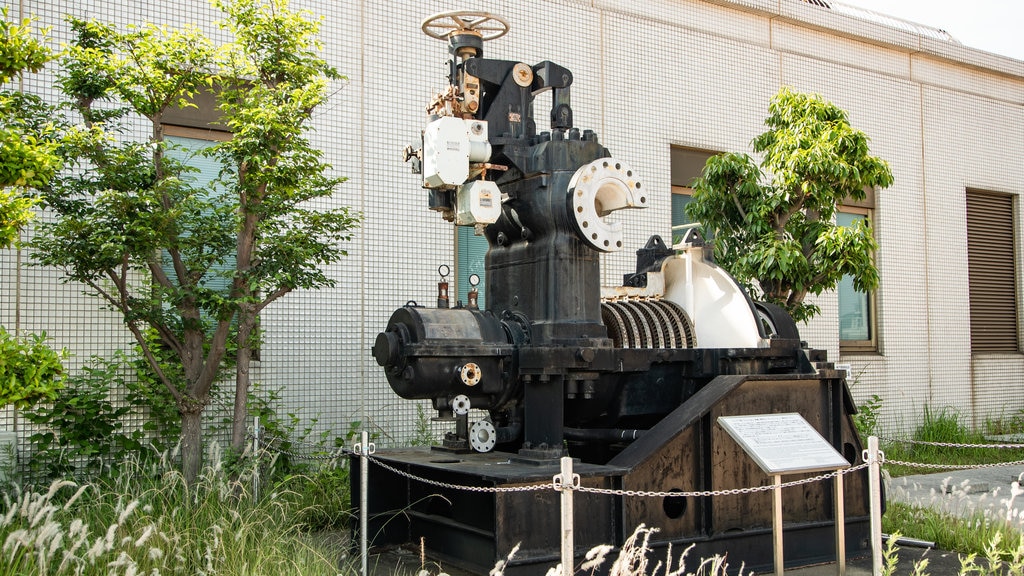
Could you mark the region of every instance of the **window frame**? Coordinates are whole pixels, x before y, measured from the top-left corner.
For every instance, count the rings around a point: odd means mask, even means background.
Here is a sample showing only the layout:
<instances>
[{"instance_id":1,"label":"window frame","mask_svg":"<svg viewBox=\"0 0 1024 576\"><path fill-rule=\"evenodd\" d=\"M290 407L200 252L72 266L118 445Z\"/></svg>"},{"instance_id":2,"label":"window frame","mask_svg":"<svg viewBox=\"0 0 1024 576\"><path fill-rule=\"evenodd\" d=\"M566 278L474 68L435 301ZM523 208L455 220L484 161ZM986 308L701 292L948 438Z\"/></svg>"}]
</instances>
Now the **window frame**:
<instances>
[{"instance_id":1,"label":"window frame","mask_svg":"<svg viewBox=\"0 0 1024 576\"><path fill-rule=\"evenodd\" d=\"M864 340L842 339L841 328L839 331L839 340L840 356L858 354L879 354L877 289L867 291L868 321L868 328L869 338ZM861 215L870 222L874 232L874 197L873 193L866 196L864 201L845 201L836 208L837 213ZM837 286L837 309L840 295ZM874 254L871 260L875 260Z\"/></svg>"}]
</instances>

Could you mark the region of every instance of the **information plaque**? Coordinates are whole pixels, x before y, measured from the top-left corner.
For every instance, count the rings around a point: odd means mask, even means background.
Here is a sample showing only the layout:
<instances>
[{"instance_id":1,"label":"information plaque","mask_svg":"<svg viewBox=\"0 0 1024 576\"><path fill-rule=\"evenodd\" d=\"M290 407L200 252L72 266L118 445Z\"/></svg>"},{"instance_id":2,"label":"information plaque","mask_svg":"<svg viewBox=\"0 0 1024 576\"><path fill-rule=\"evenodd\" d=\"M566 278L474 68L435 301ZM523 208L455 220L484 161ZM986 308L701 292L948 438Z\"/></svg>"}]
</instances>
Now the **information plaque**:
<instances>
[{"instance_id":1,"label":"information plaque","mask_svg":"<svg viewBox=\"0 0 1024 576\"><path fill-rule=\"evenodd\" d=\"M718 422L730 435L754 460L764 472L774 475L842 469L850 466L849 462L799 414L794 413L718 417Z\"/></svg>"},{"instance_id":2,"label":"information plaque","mask_svg":"<svg viewBox=\"0 0 1024 576\"><path fill-rule=\"evenodd\" d=\"M850 464L832 445L799 414L795 413L719 417L718 422L757 464L766 473L773 477L774 485L772 498L773 512L773 542L776 576L784 576L782 500L781 494L783 474L806 473L849 468ZM845 521L843 479L840 473L834 477L837 575L845 576Z\"/></svg>"}]
</instances>

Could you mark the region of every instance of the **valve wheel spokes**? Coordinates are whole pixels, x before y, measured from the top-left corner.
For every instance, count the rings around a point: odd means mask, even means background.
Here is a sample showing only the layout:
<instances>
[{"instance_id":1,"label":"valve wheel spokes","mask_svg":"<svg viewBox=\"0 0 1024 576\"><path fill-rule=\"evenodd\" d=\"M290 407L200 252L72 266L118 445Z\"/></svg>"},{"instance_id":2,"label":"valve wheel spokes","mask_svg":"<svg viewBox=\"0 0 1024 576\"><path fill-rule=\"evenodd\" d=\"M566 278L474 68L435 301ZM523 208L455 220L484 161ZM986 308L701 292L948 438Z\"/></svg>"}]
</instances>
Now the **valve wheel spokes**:
<instances>
[{"instance_id":1,"label":"valve wheel spokes","mask_svg":"<svg viewBox=\"0 0 1024 576\"><path fill-rule=\"evenodd\" d=\"M486 12L474 11L454 11L436 14L423 21L421 28L426 35L436 39L446 40L453 34L464 33L477 34L485 41L496 39L506 34L509 30L509 23L502 18Z\"/></svg>"}]
</instances>

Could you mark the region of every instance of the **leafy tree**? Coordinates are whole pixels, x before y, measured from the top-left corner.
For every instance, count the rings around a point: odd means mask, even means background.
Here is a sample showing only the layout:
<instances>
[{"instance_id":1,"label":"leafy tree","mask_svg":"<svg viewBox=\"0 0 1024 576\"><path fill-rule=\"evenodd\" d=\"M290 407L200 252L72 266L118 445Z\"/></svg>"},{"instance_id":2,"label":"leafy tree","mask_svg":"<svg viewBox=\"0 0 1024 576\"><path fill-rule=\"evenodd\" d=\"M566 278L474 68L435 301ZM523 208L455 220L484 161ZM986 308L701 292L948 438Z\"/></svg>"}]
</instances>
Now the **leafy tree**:
<instances>
[{"instance_id":1,"label":"leafy tree","mask_svg":"<svg viewBox=\"0 0 1024 576\"><path fill-rule=\"evenodd\" d=\"M63 56L60 86L81 124L68 130L63 151L72 170L60 174L44 197L58 217L32 238L38 263L60 267L68 280L80 282L122 316L157 379L171 394L181 418L182 469L188 481L196 479L202 456L201 417L227 358L237 353L238 447L243 443L249 357L258 312L295 288L314 289L332 284L319 268L344 256L337 242L347 239L358 219L346 209L313 210L315 200L329 196L341 179L328 177L330 167L304 138L312 110L325 100L326 79L338 74L315 54L317 26L303 13L290 13L285 0L216 1L228 18L223 24L237 39L219 48L194 28L174 30L148 25L121 30L93 21L72 21L77 40ZM172 107L186 107L200 90L213 90L233 139L202 152L220 160L224 169L213 186L198 186L189 162L176 160L172 144L163 135L163 116ZM150 128L147 140L133 140L129 129L142 123Z\"/></svg>"},{"instance_id":2,"label":"leafy tree","mask_svg":"<svg viewBox=\"0 0 1024 576\"><path fill-rule=\"evenodd\" d=\"M32 218L32 208L38 200L27 190L46 184L60 165L56 150L55 129L49 119L52 111L36 96L17 91L0 90L0 249L11 247L21 230ZM68 355L64 349L58 352L46 345L46 334L22 336L9 333L0 325L0 407L9 405L24 408L40 401L53 400L63 384L64 376L62 361ZM16 25L8 21L8 8L0 8L0 85L5 84L24 72L39 72L51 58L51 52L41 41L33 37L31 22L28 18Z\"/></svg>"},{"instance_id":3,"label":"leafy tree","mask_svg":"<svg viewBox=\"0 0 1024 576\"><path fill-rule=\"evenodd\" d=\"M238 452L243 448L249 384L249 365L259 313L268 305L293 290L334 286L334 281L323 273L323 267L347 254L336 242L324 239L347 239L358 218L345 210L319 211L310 201L329 197L343 178L329 176L330 168L304 135L314 110L326 100L327 80L341 78L337 71L318 55L322 48L316 36L319 25L302 14L286 11L286 0L272 0L268 2L218 0L216 4L230 17L224 23L236 39L227 52L226 75L251 81L227 83L221 97L221 111L233 138L212 150L230 176L224 183L239 200L239 225L236 236L236 273L233 279L232 296L238 304L237 362L232 445Z\"/></svg>"},{"instance_id":4,"label":"leafy tree","mask_svg":"<svg viewBox=\"0 0 1024 576\"><path fill-rule=\"evenodd\" d=\"M36 199L25 191L29 188L44 185L59 167L59 158L55 152L54 128L50 120L50 110L38 97L17 91L0 90L0 249L9 247L32 216L31 209ZM39 72L52 57L49 49L32 35L31 21L27 19L17 25L8 21L8 11L5 6L0 12L0 84L5 84L24 72Z\"/></svg>"},{"instance_id":5,"label":"leafy tree","mask_svg":"<svg viewBox=\"0 0 1024 576\"><path fill-rule=\"evenodd\" d=\"M846 199L864 200L867 187L886 188L894 181L886 161L870 155L867 136L850 125L846 112L817 95L805 94L783 88L770 102L765 132L753 139L752 150L763 157L759 165L746 153L726 153L709 158L701 176L695 180L693 200L687 207L688 217L700 222L715 239L715 259L739 281L754 289L762 299L783 306L800 322L820 312L817 306L803 302L807 295L834 289L843 276L851 274L856 290L867 291L876 288L879 276L871 255L877 248L869 222L860 222L848 228L834 225L835 208Z\"/></svg>"}]
</instances>

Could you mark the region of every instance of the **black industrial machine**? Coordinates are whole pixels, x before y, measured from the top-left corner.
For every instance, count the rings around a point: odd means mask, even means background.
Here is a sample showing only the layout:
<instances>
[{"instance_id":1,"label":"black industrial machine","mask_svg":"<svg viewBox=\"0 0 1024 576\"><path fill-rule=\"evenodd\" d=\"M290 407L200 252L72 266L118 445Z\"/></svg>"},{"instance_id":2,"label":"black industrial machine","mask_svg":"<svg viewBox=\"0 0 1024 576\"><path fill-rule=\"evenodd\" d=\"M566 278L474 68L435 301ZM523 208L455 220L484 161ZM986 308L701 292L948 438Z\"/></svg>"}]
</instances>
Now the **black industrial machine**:
<instances>
[{"instance_id":1,"label":"black industrial machine","mask_svg":"<svg viewBox=\"0 0 1024 576\"><path fill-rule=\"evenodd\" d=\"M474 287L467 302L451 302L443 274L436 308L409 303L395 311L372 349L394 391L405 399L430 399L440 418L454 423L440 447L382 450L375 456L389 467L369 465L369 537L375 545L413 543L444 562L484 574L516 544L521 545L505 574L540 574L559 561L559 495L553 491L469 491L446 486L511 487L550 481L562 456L573 456L583 486L658 492L726 490L767 484L771 481L716 422L719 416L798 412L853 465L862 451L850 415L856 412L843 377L817 352L804 349L793 320L778 307L752 301L734 279L713 263L710 250L694 231L673 247L656 236L637 252L637 267L618 288L600 286L600 255L624 249L622 224L609 217L618 210L645 208L658 191L648 190L627 162L613 157L592 131L574 127L570 95L572 72L550 61L536 64L483 58L483 42L504 35L509 25L498 16L476 12L448 12L425 20L424 33L449 42L449 87L431 101L421 149L407 148L406 158L422 176L430 208L458 226L471 226L487 238L485 310L478 307ZM640 523L659 528L654 544L697 545L691 555L727 552L731 565L772 566L771 495L762 492L727 496L646 498L580 493L575 498L575 541L579 555L597 544L621 544ZM820 482L784 490L786 565L799 565L835 559L832 485ZM853 555L868 550L867 474L854 473L846 479L846 550ZM544 113L533 108L536 96L551 90L550 129L537 132Z\"/></svg>"}]
</instances>

